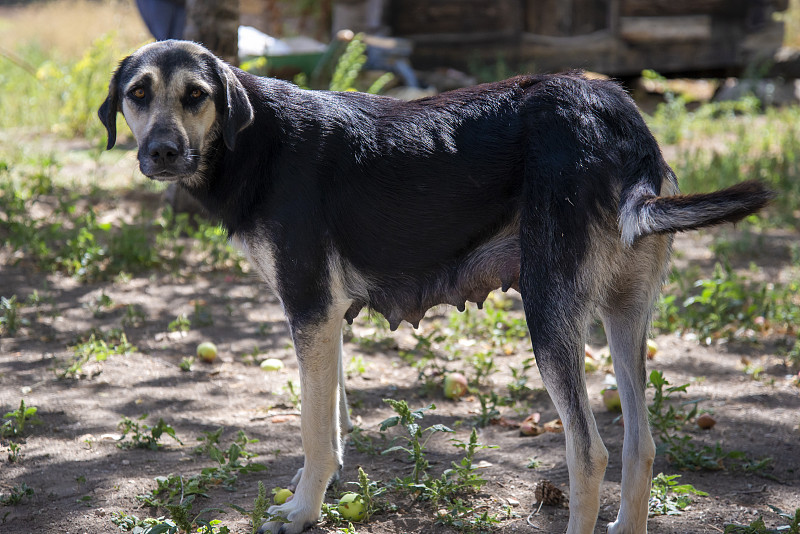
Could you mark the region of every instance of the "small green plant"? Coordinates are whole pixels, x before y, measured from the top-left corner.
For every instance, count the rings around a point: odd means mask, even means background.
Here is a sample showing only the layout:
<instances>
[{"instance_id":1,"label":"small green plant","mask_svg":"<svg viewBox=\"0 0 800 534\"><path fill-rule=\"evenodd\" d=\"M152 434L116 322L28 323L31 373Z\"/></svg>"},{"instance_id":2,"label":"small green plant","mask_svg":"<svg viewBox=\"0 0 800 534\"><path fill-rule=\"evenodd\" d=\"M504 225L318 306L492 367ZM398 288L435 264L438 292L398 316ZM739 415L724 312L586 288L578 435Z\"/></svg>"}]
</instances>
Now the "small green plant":
<instances>
[{"instance_id":1,"label":"small green plant","mask_svg":"<svg viewBox=\"0 0 800 534\"><path fill-rule=\"evenodd\" d=\"M83 366L93 359L97 362L101 362L113 355L125 355L133 352L138 349L129 342L124 331L115 329L105 333L96 330L90 334L88 338L72 347L74 354L66 367L55 372L59 378L77 378L81 376Z\"/></svg>"},{"instance_id":2,"label":"small green plant","mask_svg":"<svg viewBox=\"0 0 800 534\"><path fill-rule=\"evenodd\" d=\"M243 431L239 432L227 449L220 448L219 443L224 429L220 428L215 431L206 433L198 439L201 443L194 449L194 453L205 456L215 461L217 465L203 469L199 474L187 477L173 474L156 477L157 488L146 494L137 496L137 500L150 507L164 507L175 504L177 498L192 495L206 496L208 488L221 485L228 490L233 488L240 474L259 472L268 469L264 464L249 461L255 454L246 450L246 446L257 441L246 437Z\"/></svg>"},{"instance_id":3,"label":"small green plant","mask_svg":"<svg viewBox=\"0 0 800 534\"><path fill-rule=\"evenodd\" d=\"M195 359L194 357L184 357L179 364L179 367L181 371L186 372L190 372Z\"/></svg>"},{"instance_id":4,"label":"small green plant","mask_svg":"<svg viewBox=\"0 0 800 534\"><path fill-rule=\"evenodd\" d=\"M708 493L698 490L690 484L678 484L677 480L681 475L666 475L659 473L652 481L649 503L649 516L664 515L679 515L691 502L691 495L707 496Z\"/></svg>"},{"instance_id":5,"label":"small green plant","mask_svg":"<svg viewBox=\"0 0 800 534\"><path fill-rule=\"evenodd\" d=\"M4 496L0 496L0 504L6 506L12 506L20 504L24 499L34 496L34 490L28 486L24 481L21 485L12 487L10 495Z\"/></svg>"},{"instance_id":6,"label":"small green plant","mask_svg":"<svg viewBox=\"0 0 800 534\"><path fill-rule=\"evenodd\" d=\"M770 463L770 459L763 459L759 461L753 461L742 451L725 451L720 444L699 446L692 441L692 436L683 432L684 426L698 415L698 400L686 401L676 405L675 401L678 393L685 393L690 384L671 386L660 371L654 370L650 375L648 386L654 389L653 403L648 407L650 416L651 426L656 436L660 441L657 445L657 453L666 455L667 459L676 467L680 469L696 470L700 469L711 470L725 469L725 460L732 460L739 463L735 466L745 469L749 466L753 471L756 466L761 470ZM688 405L692 409L685 410Z\"/></svg>"},{"instance_id":7,"label":"small green plant","mask_svg":"<svg viewBox=\"0 0 800 534\"><path fill-rule=\"evenodd\" d=\"M21 398L19 408L4 415L5 420L0 427L0 437L7 438L21 436L25 430L27 424L36 424L39 422L36 416L38 409L37 407L26 406L24 399Z\"/></svg>"},{"instance_id":8,"label":"small green plant","mask_svg":"<svg viewBox=\"0 0 800 534\"><path fill-rule=\"evenodd\" d=\"M19 329L19 328L28 324L28 320L20 316L19 309L21 305L17 300L16 294L8 298L4 297L0 297L0 334L14 335Z\"/></svg>"},{"instance_id":9,"label":"small green plant","mask_svg":"<svg viewBox=\"0 0 800 534\"><path fill-rule=\"evenodd\" d=\"M21 446L18 444L13 442L9 442L9 446L8 459L9 463L15 463L20 461L22 455L21 450Z\"/></svg>"},{"instance_id":10,"label":"small green plant","mask_svg":"<svg viewBox=\"0 0 800 534\"><path fill-rule=\"evenodd\" d=\"M175 430L162 419L161 417L153 427L137 421L144 421L148 416L148 414L143 414L135 420L125 417L118 424L118 428L122 433L120 440L117 446L124 449L135 448L141 448L153 450L157 450L162 446L159 442L163 434L170 436L181 445L183 444L180 439L176 436ZM133 441L123 441L129 433Z\"/></svg>"},{"instance_id":11,"label":"small green plant","mask_svg":"<svg viewBox=\"0 0 800 534\"><path fill-rule=\"evenodd\" d=\"M278 516L272 516L266 512L270 505L270 500L267 495L263 482L258 481L258 493L254 501L253 509L249 510L230 504L230 507L244 515L250 520L251 528L251 534L256 534L266 518L271 521L287 521L283 518Z\"/></svg>"},{"instance_id":12,"label":"small green plant","mask_svg":"<svg viewBox=\"0 0 800 534\"><path fill-rule=\"evenodd\" d=\"M490 390L490 394L483 394L479 392L475 392L475 397L479 400L481 407L481 412L477 415L475 423L478 427L482 428L487 426L500 417L499 407L508 406L512 405L514 401L511 397L499 397L496 392Z\"/></svg>"},{"instance_id":13,"label":"small green plant","mask_svg":"<svg viewBox=\"0 0 800 534\"><path fill-rule=\"evenodd\" d=\"M361 497L361 501L364 507L364 515L360 522L367 522L372 515L382 507L375 499L387 491L387 487L379 487L378 483L370 480L365 471L359 465L358 472L358 482L350 482L349 484L357 485L358 489L357 494Z\"/></svg>"},{"instance_id":14,"label":"small green plant","mask_svg":"<svg viewBox=\"0 0 800 534\"><path fill-rule=\"evenodd\" d=\"M724 527L724 534L800 534L800 508L798 508L792 513L786 512L776 507L769 505L769 508L785 520L788 520L788 524L783 525L773 529L767 527L762 517L752 522L748 525L726 524Z\"/></svg>"},{"instance_id":15,"label":"small green plant","mask_svg":"<svg viewBox=\"0 0 800 534\"><path fill-rule=\"evenodd\" d=\"M289 403L293 406L298 410L302 409L301 408L301 393L299 387L295 385L292 380L288 379L286 385L284 389L289 398Z\"/></svg>"},{"instance_id":16,"label":"small green plant","mask_svg":"<svg viewBox=\"0 0 800 534\"><path fill-rule=\"evenodd\" d=\"M104 290L101 290L101 293L84 305L88 310L92 312L93 317L97 318L103 315L103 312L113 307L114 305L113 300L106 294Z\"/></svg>"},{"instance_id":17,"label":"small green plant","mask_svg":"<svg viewBox=\"0 0 800 534\"><path fill-rule=\"evenodd\" d=\"M527 464L526 463L526 468L531 469L537 469L542 466L542 461L535 458L529 458Z\"/></svg>"},{"instance_id":18,"label":"small green plant","mask_svg":"<svg viewBox=\"0 0 800 534\"><path fill-rule=\"evenodd\" d=\"M453 430L441 424L435 424L423 429L420 423L424 416L425 411L435 409L435 405L431 404L429 406L412 411L404 400L399 401L391 399L384 399L384 402L390 405L398 415L386 419L380 425L380 431L384 433L388 428L400 425L405 429L409 436L399 436L406 442L407 446L397 445L383 451L383 455L398 451L405 451L414 465L410 480L417 486L427 474L428 462L425 456L425 448L429 440L437 432L453 432Z\"/></svg>"},{"instance_id":19,"label":"small green plant","mask_svg":"<svg viewBox=\"0 0 800 534\"><path fill-rule=\"evenodd\" d=\"M138 327L143 325L146 319L146 315L140 306L130 304L125 307L125 312L121 320L121 324L125 327Z\"/></svg>"},{"instance_id":20,"label":"small green plant","mask_svg":"<svg viewBox=\"0 0 800 534\"><path fill-rule=\"evenodd\" d=\"M179 314L176 319L170 322L168 326L168 331L171 332L188 332L191 328L191 321L187 318L185 314Z\"/></svg>"},{"instance_id":21,"label":"small green plant","mask_svg":"<svg viewBox=\"0 0 800 534\"><path fill-rule=\"evenodd\" d=\"M452 493L462 493L477 492L486 484L486 480L479 475L475 462L475 454L480 450L499 448L493 445L486 445L479 442L476 429L473 428L468 442L452 438L453 446L461 449L466 453L457 465L454 461L451 469L447 470L442 474L452 482Z\"/></svg>"},{"instance_id":22,"label":"small green plant","mask_svg":"<svg viewBox=\"0 0 800 534\"><path fill-rule=\"evenodd\" d=\"M372 455L376 455L379 451L373 441L373 438L366 434L364 432L362 428L358 426L354 426L353 429L348 436L350 442L358 452Z\"/></svg>"},{"instance_id":23,"label":"small green plant","mask_svg":"<svg viewBox=\"0 0 800 534\"><path fill-rule=\"evenodd\" d=\"M531 358L524 359L520 368L511 366L509 368L512 375L512 380L507 386L509 394L508 396L514 401L519 401L527 397L532 391L527 385L529 378L526 373L535 365L535 361L534 357L529 357Z\"/></svg>"}]
</instances>

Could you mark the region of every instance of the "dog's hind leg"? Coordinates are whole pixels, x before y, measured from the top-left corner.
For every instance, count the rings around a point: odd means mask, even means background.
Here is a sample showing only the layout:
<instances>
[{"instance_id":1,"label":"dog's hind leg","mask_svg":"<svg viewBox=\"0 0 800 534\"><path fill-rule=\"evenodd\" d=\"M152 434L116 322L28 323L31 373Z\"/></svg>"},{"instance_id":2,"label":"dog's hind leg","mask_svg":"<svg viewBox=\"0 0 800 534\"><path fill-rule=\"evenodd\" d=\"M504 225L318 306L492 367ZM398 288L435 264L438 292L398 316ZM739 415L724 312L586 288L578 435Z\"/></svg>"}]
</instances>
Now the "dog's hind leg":
<instances>
[{"instance_id":1,"label":"dog's hind leg","mask_svg":"<svg viewBox=\"0 0 800 534\"><path fill-rule=\"evenodd\" d=\"M589 404L584 375L584 341L588 313L577 286L577 277L565 278L563 259L550 256L550 252L534 248L523 239L520 287L537 365L546 388L559 414L565 429L567 459L570 483L570 513L567 534L588 534L593 532L599 509L599 492L607 463L608 453L601 439Z\"/></svg>"},{"instance_id":2,"label":"dog's hind leg","mask_svg":"<svg viewBox=\"0 0 800 534\"><path fill-rule=\"evenodd\" d=\"M601 314L610 348L625 421L622 460L621 504L616 521L607 527L610 534L638 534L647 532L648 502L649 498L655 449L650 429L645 394L647 380L646 371L646 345L652 307L660 289L669 248L669 236L652 236L636 244L625 264L629 267L617 279L608 292L605 303L601 304Z\"/></svg>"}]
</instances>

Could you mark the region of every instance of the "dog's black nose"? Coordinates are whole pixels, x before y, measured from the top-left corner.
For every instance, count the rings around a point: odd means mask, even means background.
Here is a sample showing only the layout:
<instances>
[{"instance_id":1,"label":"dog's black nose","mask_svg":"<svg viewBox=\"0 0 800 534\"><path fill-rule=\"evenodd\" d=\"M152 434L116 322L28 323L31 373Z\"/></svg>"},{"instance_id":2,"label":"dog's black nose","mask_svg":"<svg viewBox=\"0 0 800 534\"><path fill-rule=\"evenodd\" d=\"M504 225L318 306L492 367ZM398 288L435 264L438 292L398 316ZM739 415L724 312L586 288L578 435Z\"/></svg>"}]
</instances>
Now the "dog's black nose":
<instances>
[{"instance_id":1,"label":"dog's black nose","mask_svg":"<svg viewBox=\"0 0 800 534\"><path fill-rule=\"evenodd\" d=\"M179 153L179 147L174 141L166 140L159 140L151 143L148 147L148 154L155 164L168 165L172 164L177 160Z\"/></svg>"}]
</instances>

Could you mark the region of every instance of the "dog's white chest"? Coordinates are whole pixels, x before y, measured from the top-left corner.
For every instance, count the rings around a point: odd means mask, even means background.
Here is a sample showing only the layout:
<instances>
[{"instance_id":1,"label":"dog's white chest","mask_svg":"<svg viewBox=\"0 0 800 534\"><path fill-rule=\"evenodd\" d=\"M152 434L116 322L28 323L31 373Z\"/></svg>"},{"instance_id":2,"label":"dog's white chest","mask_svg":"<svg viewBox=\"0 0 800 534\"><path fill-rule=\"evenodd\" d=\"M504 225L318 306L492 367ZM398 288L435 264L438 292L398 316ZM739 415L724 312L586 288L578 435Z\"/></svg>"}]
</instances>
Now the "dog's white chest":
<instances>
[{"instance_id":1,"label":"dog's white chest","mask_svg":"<svg viewBox=\"0 0 800 534\"><path fill-rule=\"evenodd\" d=\"M243 236L234 236L229 240L240 250L241 250L248 260L256 269L264 281L270 288L274 292L279 295L279 291L277 279L276 261L274 251L271 244L267 241L249 239Z\"/></svg>"}]
</instances>

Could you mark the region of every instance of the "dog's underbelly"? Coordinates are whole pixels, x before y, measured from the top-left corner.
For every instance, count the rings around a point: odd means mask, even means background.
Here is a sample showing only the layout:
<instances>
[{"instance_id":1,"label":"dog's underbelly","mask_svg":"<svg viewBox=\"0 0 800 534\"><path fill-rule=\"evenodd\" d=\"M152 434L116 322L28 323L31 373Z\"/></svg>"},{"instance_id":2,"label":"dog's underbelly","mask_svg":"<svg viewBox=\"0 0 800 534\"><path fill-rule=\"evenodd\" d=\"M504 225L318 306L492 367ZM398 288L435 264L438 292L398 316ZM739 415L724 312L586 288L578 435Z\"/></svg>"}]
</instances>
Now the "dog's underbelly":
<instances>
[{"instance_id":1,"label":"dog's underbelly","mask_svg":"<svg viewBox=\"0 0 800 534\"><path fill-rule=\"evenodd\" d=\"M463 310L466 302L476 302L480 307L490 291L501 288L505 291L511 288L518 289L520 268L519 222L515 221L486 241L460 257L451 259L422 273L406 273L387 269L382 273L358 274L368 283L367 298L363 290L351 293L352 303L345 316L349 323L355 318L363 307L367 306L385 316L394 331L404 319L416 328L428 309L441 304L449 304Z\"/></svg>"}]
</instances>

